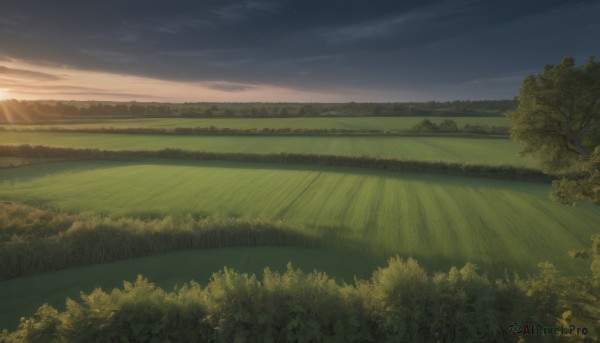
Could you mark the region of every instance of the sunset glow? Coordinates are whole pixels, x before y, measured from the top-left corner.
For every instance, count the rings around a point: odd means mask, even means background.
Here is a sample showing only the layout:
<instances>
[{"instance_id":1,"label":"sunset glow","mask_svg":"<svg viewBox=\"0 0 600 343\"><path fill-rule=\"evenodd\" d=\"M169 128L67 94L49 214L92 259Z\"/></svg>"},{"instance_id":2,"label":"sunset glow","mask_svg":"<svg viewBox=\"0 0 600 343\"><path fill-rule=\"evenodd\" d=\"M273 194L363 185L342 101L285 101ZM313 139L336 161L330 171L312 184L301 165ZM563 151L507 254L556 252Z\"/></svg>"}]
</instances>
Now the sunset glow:
<instances>
[{"instance_id":1,"label":"sunset glow","mask_svg":"<svg viewBox=\"0 0 600 343\"><path fill-rule=\"evenodd\" d=\"M11 96L8 90L6 89L0 89L0 100L4 100L10 98Z\"/></svg>"},{"instance_id":2,"label":"sunset glow","mask_svg":"<svg viewBox=\"0 0 600 343\"><path fill-rule=\"evenodd\" d=\"M209 2L201 1L169 6L157 1L143 2L143 6L129 2L109 0L104 2L71 2L65 7L53 2L9 2L3 5L0 15L0 90L0 98L40 99L192 102L410 102L498 99L510 99L516 96L521 80L542 66L572 55L578 62L598 53L597 45L586 43L594 40L600 31L600 3L581 1L483 2L439 1L385 1L368 6L362 1L325 2L313 1L238 0Z\"/></svg>"},{"instance_id":3,"label":"sunset glow","mask_svg":"<svg viewBox=\"0 0 600 343\"><path fill-rule=\"evenodd\" d=\"M328 101L332 99L331 94L325 95L319 93L303 92L284 88L266 85L233 83L218 80L198 82L178 82L130 75L81 70L66 66L45 66L12 59L0 63L0 99L14 98L28 100L58 99L71 100L163 101L170 102L201 101L218 102L283 101ZM344 96L333 96L334 100L345 101Z\"/></svg>"}]
</instances>

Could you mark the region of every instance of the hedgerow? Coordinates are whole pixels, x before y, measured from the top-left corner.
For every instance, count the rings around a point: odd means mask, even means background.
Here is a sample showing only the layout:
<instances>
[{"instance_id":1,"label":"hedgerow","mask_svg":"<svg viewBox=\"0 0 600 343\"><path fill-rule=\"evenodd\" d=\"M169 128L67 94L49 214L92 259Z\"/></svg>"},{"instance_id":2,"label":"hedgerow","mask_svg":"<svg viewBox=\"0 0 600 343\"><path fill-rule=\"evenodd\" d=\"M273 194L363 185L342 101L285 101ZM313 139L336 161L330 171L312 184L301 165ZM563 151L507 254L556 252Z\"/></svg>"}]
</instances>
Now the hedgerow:
<instances>
[{"instance_id":1,"label":"hedgerow","mask_svg":"<svg viewBox=\"0 0 600 343\"><path fill-rule=\"evenodd\" d=\"M426 119L430 126L426 127L419 124L409 130L352 129L328 128L314 129L306 128L225 128L212 126L206 127L180 127L172 128L142 127L119 128L109 127L94 128L86 127L71 128L61 127L44 127L28 128L0 127L0 131L25 132L47 132L70 133L101 133L124 134L167 134L190 135L250 135L254 136L269 135L331 135L370 136L377 135L394 136L419 135L423 134L430 135L440 135L447 134L456 136L456 134L468 134L506 136L510 134L509 127L500 127L484 125L473 125L467 124L462 128L448 128L447 122L456 123L448 119L438 126Z\"/></svg>"},{"instance_id":2,"label":"hedgerow","mask_svg":"<svg viewBox=\"0 0 600 343\"><path fill-rule=\"evenodd\" d=\"M192 151L170 148L152 151L138 150L106 150L24 145L0 145L0 156L34 158L58 158L85 159L121 159L144 158L161 158L195 160L219 160L245 162L274 163L291 163L330 166L335 167L352 167L378 169L391 171L449 175L497 178L505 179L549 182L553 179L541 171L536 169L503 165L468 164L390 159L366 156L350 156L280 153L276 154L230 153Z\"/></svg>"},{"instance_id":3,"label":"hedgerow","mask_svg":"<svg viewBox=\"0 0 600 343\"><path fill-rule=\"evenodd\" d=\"M286 245L313 247L318 245L317 239L307 231L299 227L294 227L282 221L276 221L261 217L245 219L214 216L202 218L196 218L190 215L181 217L145 218L101 216L93 213L71 213L61 212L50 209L41 209L17 203L2 203L0 209L0 281L16 277L65 268L114 261L143 256L155 255L178 250L247 246Z\"/></svg>"}]
</instances>

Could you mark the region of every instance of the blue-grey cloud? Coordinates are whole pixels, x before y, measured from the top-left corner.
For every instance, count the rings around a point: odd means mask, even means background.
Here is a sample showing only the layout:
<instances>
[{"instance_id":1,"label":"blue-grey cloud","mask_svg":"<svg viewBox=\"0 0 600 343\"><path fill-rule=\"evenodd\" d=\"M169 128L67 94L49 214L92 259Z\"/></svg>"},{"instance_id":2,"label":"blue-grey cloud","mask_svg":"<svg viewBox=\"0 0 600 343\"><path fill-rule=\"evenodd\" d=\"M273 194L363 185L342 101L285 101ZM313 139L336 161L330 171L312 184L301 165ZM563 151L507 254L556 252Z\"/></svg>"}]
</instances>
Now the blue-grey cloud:
<instances>
[{"instance_id":1,"label":"blue-grey cloud","mask_svg":"<svg viewBox=\"0 0 600 343\"><path fill-rule=\"evenodd\" d=\"M215 90L218 90L228 92L240 92L249 90L257 88L255 87L257 86L239 84L219 83L215 83L207 85L207 88Z\"/></svg>"},{"instance_id":2,"label":"blue-grey cloud","mask_svg":"<svg viewBox=\"0 0 600 343\"><path fill-rule=\"evenodd\" d=\"M598 55L600 47L593 43L600 33L600 5L597 1L579 0L484 1L466 0L382 0L370 3L358 0L268 0L172 1L146 0L87 2L71 0L43 1L23 0L3 4L0 19L0 39L4 56L69 65L76 68L130 74L179 81L223 81L225 85L267 84L295 89L337 92L365 89L393 94L393 90L426 94L432 99L509 98L516 95L523 70L541 70L545 64L558 62L562 57L573 56L581 62L590 55Z\"/></svg>"}]
</instances>

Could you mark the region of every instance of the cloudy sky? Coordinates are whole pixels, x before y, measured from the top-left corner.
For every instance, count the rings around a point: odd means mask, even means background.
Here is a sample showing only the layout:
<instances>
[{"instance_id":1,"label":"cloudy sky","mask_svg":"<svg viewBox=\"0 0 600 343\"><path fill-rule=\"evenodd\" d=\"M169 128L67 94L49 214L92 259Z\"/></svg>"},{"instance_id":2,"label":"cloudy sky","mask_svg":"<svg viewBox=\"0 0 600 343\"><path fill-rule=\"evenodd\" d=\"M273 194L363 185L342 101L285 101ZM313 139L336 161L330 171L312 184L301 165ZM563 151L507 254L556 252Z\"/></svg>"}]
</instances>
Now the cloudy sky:
<instances>
[{"instance_id":1,"label":"cloudy sky","mask_svg":"<svg viewBox=\"0 0 600 343\"><path fill-rule=\"evenodd\" d=\"M7 0L0 3L0 98L45 99L169 101L334 101L403 101L505 99L515 96L523 76L541 71L545 64L556 63L566 56L573 56L580 64L591 55L600 55L600 1L514 0L495 1L457 0L244 0L164 1L152 0L56 1Z\"/></svg>"}]
</instances>

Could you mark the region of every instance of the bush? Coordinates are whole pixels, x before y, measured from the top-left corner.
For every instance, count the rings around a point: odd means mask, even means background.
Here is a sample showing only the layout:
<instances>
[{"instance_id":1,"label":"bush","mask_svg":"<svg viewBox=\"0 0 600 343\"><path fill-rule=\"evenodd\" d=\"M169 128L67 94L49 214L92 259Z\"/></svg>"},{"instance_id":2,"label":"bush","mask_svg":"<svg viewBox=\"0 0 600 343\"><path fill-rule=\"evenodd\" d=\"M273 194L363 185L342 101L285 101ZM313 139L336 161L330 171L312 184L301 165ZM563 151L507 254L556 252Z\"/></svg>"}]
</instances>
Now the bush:
<instances>
[{"instance_id":1,"label":"bush","mask_svg":"<svg viewBox=\"0 0 600 343\"><path fill-rule=\"evenodd\" d=\"M447 119L445 120L439 124L438 129L439 132L458 132L458 126L456 122L453 120Z\"/></svg>"},{"instance_id":2,"label":"bush","mask_svg":"<svg viewBox=\"0 0 600 343\"><path fill-rule=\"evenodd\" d=\"M491 282L471 264L429 276L414 259L390 258L388 267L377 269L369 280L358 280L353 284L339 284L324 273L315 271L306 274L288 264L287 272L281 274L265 269L262 278L225 269L214 275L204 288L193 281L171 292L165 292L139 275L134 283L124 282L123 287L107 293L99 289L81 295L80 302L68 299L63 313L47 305L42 305L34 316L22 319L15 331L4 330L0 335L1 342L136 341L214 342L218 341L263 342L296 341L361 342L435 342L504 342L530 340L556 341L562 338L585 341L597 340L600 327L597 296L600 288L596 274L589 277L564 277L550 264L543 264L539 274L531 276L526 280L505 278ZM513 336L508 327L514 323L562 328L568 331L571 324L585 329L584 333L537 335L533 332Z\"/></svg>"},{"instance_id":3,"label":"bush","mask_svg":"<svg viewBox=\"0 0 600 343\"><path fill-rule=\"evenodd\" d=\"M513 304L522 298L510 299L504 297L505 290L476 273L472 265L430 277L413 259L405 261L397 257L390 259L388 267L377 270L370 280L340 285L324 273L316 272L306 274L289 266L283 275L266 269L261 279L253 275L241 274L226 268L219 273L214 273L206 288L192 282L175 291L167 293L139 275L134 284L125 282L123 288L107 293L97 289L87 295L83 293L80 302L68 299L66 312L58 312L45 304L32 318L24 319L14 332L5 331L2 337L6 342L17 341L35 342L51 339L58 341L175 341L197 342L210 341L268 342L291 341L371 342L394 341L427 342L439 340L450 342L480 341L499 342L510 340L504 318L536 318L534 305L523 313L521 304ZM507 306L500 308L493 306L498 299L508 301ZM526 290L515 287L515 291L524 294Z\"/></svg>"},{"instance_id":4,"label":"bush","mask_svg":"<svg viewBox=\"0 0 600 343\"><path fill-rule=\"evenodd\" d=\"M434 123L433 123L428 119L423 119L422 121L413 126L412 130L416 132L423 132L430 133L438 131L438 126Z\"/></svg>"}]
</instances>

